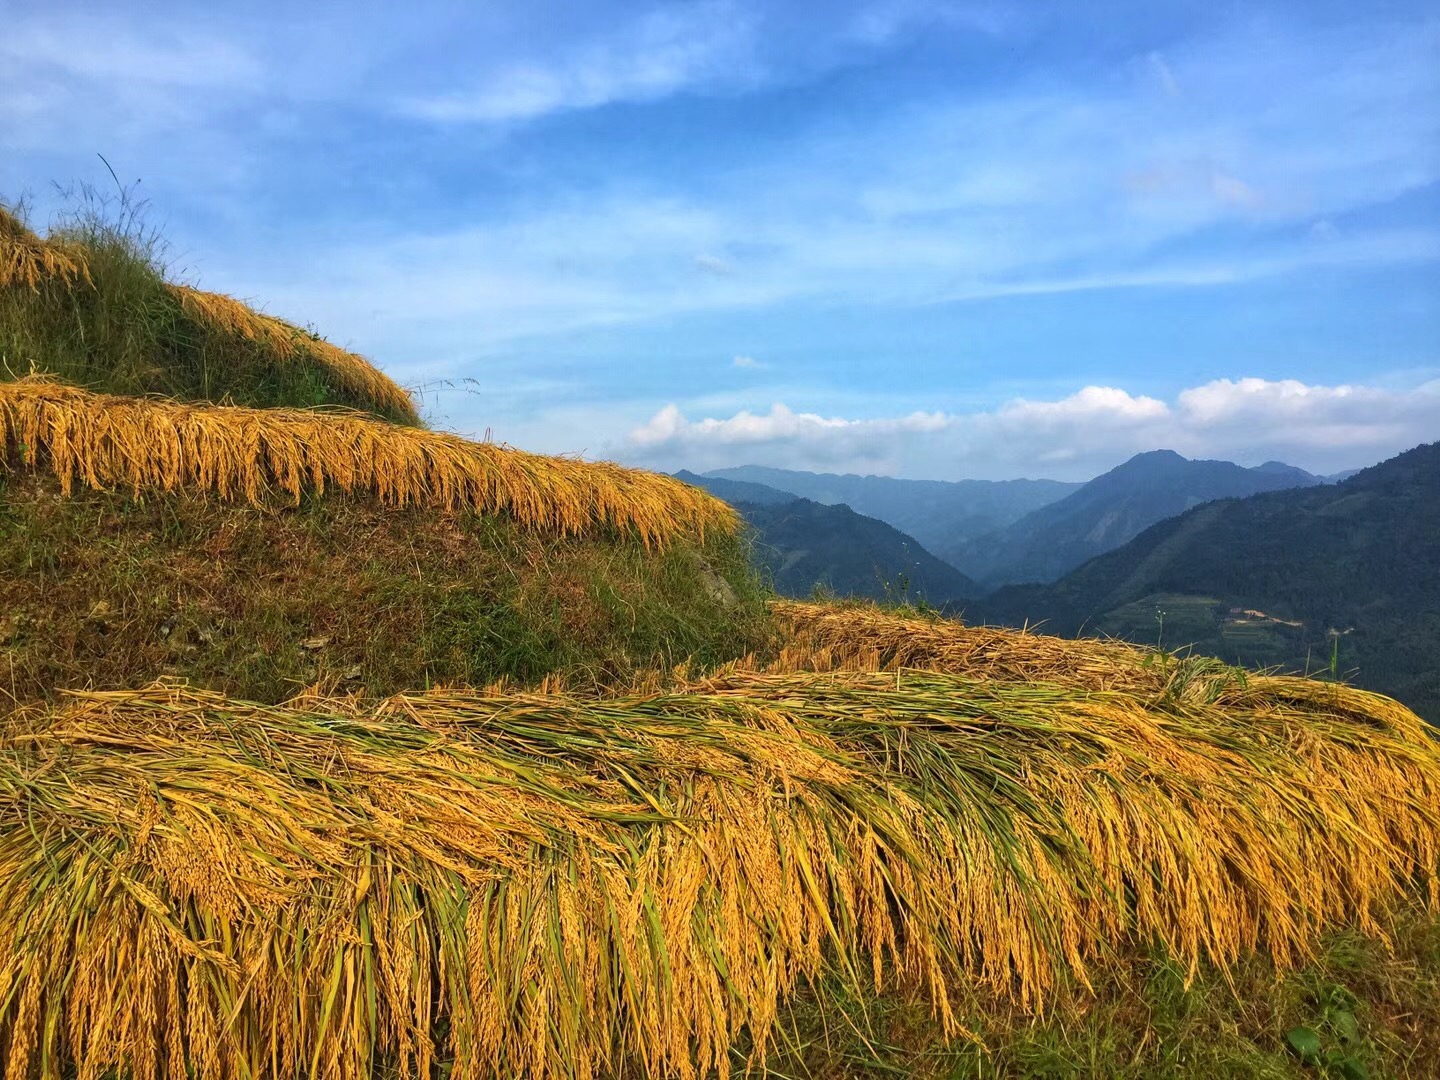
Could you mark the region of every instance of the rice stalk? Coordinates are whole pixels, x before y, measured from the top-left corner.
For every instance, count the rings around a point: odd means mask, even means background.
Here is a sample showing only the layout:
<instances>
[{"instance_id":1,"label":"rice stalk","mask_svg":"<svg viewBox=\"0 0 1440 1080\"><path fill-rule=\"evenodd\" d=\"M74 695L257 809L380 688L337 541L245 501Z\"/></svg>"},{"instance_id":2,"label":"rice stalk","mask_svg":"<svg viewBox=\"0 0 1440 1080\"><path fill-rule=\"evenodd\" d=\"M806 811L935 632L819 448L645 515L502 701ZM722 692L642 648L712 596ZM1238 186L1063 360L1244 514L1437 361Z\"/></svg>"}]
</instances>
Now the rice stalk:
<instances>
[{"instance_id":1,"label":"rice stalk","mask_svg":"<svg viewBox=\"0 0 1440 1080\"><path fill-rule=\"evenodd\" d=\"M1147 698L1154 704L1211 704L1244 709L1279 707L1321 712L1357 723L1382 726L1418 742L1427 742L1431 729L1408 708L1388 697L1344 684L1296 675L1248 671L1204 655L1172 656L1148 647L1114 639L1066 638L1001 627L969 625L954 619L908 615L865 604L825 604L778 599L770 603L781 645L773 657L753 657L731 668L772 673L843 671L892 671L911 668L1021 683L1044 683L1087 691L1117 690Z\"/></svg>"},{"instance_id":2,"label":"rice stalk","mask_svg":"<svg viewBox=\"0 0 1440 1080\"><path fill-rule=\"evenodd\" d=\"M268 708L178 687L74 695L60 707L17 714L0 733L0 1055L7 1076L95 1076L126 1067L136 1076L361 1077L381 1062L405 1075L594 1077L628 1061L655 1075L727 1074L731 1044L744 1032L758 1059L774 1036L780 1004L800 983L829 972L878 985L891 979L928 994L944 1024L956 988L974 985L1038 1009L1062 975L1082 980L1125 949L1159 942L1191 970L1263 949L1283 968L1306 957L1321 929L1349 921L1383 935L1388 910L1415 892L1440 904L1440 755L1427 735L1289 699L1155 704L1141 695L907 671L784 674L731 671L685 689L599 701L559 695L432 691L369 704L316 697Z\"/></svg>"},{"instance_id":3,"label":"rice stalk","mask_svg":"<svg viewBox=\"0 0 1440 1080\"><path fill-rule=\"evenodd\" d=\"M703 537L707 530L732 531L739 526L734 512L719 500L669 477L613 465L532 454L445 434L393 425L358 415L316 411L215 406L97 394L35 377L0 383L0 465L13 462L52 469L67 495L77 481L97 490L127 485L132 491L194 489L257 504L278 491L298 504L303 494L323 495L328 489L373 497L386 505L506 514L525 525L569 535L609 528L634 531L648 548L680 535Z\"/></svg>"},{"instance_id":4,"label":"rice stalk","mask_svg":"<svg viewBox=\"0 0 1440 1080\"><path fill-rule=\"evenodd\" d=\"M0 205L0 287L23 286L37 293L42 282L57 278L65 287L91 282L88 265L84 252L73 246L41 239L4 207Z\"/></svg>"},{"instance_id":5,"label":"rice stalk","mask_svg":"<svg viewBox=\"0 0 1440 1080\"><path fill-rule=\"evenodd\" d=\"M282 360L290 361L300 357L309 358L327 370L343 388L377 403L381 408L413 420L419 420L413 402L405 391L364 357L346 350L279 318L258 312L233 297L180 285L166 285L186 313L199 322L217 331L264 345Z\"/></svg>"}]
</instances>

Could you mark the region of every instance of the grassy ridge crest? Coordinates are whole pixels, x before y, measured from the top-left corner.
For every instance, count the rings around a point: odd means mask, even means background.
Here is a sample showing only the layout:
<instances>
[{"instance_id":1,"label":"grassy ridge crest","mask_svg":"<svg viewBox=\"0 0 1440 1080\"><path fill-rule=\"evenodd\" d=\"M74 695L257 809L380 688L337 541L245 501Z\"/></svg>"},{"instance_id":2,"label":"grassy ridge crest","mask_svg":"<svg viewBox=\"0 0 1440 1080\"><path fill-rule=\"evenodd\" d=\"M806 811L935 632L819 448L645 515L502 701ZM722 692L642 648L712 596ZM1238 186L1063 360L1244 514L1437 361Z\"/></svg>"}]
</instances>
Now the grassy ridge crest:
<instances>
[{"instance_id":1,"label":"grassy ridge crest","mask_svg":"<svg viewBox=\"0 0 1440 1080\"><path fill-rule=\"evenodd\" d=\"M367 359L328 342L318 334L257 311L233 298L170 282L162 259L163 241L143 224L143 208L122 195L117 208L88 191L80 206L44 239L31 230L13 210L0 206L0 380L38 370L93 389L129 394L153 394L190 400L231 400L261 406L306 406L336 404L373 413L400 424L418 425L421 421L409 394Z\"/></svg>"},{"instance_id":2,"label":"grassy ridge crest","mask_svg":"<svg viewBox=\"0 0 1440 1080\"><path fill-rule=\"evenodd\" d=\"M260 313L232 297L181 285L170 285L171 290L187 313L217 329L251 342L262 343L283 360L293 362L297 356L310 356L324 365L342 385L357 395L377 403L380 412L418 422L413 403L407 393L364 358L276 317Z\"/></svg>"}]
</instances>

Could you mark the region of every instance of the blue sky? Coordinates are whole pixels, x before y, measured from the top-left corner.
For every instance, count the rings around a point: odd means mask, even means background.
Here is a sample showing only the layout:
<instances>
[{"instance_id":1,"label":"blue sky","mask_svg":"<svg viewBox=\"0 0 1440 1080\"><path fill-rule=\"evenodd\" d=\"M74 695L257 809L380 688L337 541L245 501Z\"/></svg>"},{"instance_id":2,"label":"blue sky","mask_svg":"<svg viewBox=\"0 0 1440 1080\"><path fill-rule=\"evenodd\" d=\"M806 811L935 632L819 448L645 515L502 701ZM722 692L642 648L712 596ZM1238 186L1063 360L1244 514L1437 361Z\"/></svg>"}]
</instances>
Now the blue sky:
<instances>
[{"instance_id":1,"label":"blue sky","mask_svg":"<svg viewBox=\"0 0 1440 1080\"><path fill-rule=\"evenodd\" d=\"M37 225L61 205L52 183L111 183L98 153L148 197L180 278L253 300L368 355L421 395L433 424L534 449L698 469L746 462L923 477L1088 476L1157 446L1253 464L1276 457L1322 471L1369 463L1440 433L1440 8L1434 3L765 3L221 4L9 3L0 43L0 196L29 195Z\"/></svg>"}]
</instances>

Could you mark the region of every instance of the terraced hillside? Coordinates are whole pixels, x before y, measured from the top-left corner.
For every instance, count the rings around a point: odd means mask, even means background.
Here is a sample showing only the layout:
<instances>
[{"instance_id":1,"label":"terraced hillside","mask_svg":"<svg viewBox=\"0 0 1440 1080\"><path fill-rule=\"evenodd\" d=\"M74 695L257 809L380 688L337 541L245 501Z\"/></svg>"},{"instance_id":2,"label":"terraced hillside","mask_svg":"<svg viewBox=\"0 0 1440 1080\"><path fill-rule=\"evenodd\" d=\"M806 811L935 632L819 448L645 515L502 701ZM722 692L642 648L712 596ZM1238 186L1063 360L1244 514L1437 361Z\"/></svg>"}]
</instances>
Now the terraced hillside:
<instances>
[{"instance_id":1,"label":"terraced hillside","mask_svg":"<svg viewBox=\"0 0 1440 1080\"><path fill-rule=\"evenodd\" d=\"M150 377L186 388L161 398L120 393L133 355L85 348L85 373L34 337L35 374L0 382L0 1068L6 1078L567 1077L805 1075L1435 1075L1440 1054L1440 748L1418 717L1393 700L1335 683L1250 675L1219 662L1097 641L1070 641L858 605L803 604L766 597L755 582L734 513L674 478L479 444L417 427L416 417L334 411L357 387L315 369L295 384L273 342L232 329L272 371L267 390L208 403L188 344L166 338ZM93 238L9 231L0 250L8 342L106 276ZM335 396L297 409L296 386Z\"/></svg>"}]
</instances>

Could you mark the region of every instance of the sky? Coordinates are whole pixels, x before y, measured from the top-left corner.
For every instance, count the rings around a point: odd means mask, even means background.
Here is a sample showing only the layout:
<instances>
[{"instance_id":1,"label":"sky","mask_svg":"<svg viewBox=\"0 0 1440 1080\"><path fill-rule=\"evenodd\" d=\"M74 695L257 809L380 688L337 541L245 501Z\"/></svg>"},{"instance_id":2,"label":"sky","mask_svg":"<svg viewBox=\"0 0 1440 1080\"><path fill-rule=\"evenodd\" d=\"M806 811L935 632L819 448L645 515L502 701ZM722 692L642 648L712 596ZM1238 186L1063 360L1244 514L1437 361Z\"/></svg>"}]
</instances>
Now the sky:
<instances>
[{"instance_id":1,"label":"sky","mask_svg":"<svg viewBox=\"0 0 1440 1080\"><path fill-rule=\"evenodd\" d=\"M945 2L628 2L88 4L7 0L0 49L0 200L28 199L32 223L44 228L77 183L114 190L105 162L148 203L176 279L245 298L365 354L419 396L430 424L523 447L672 470L748 464L926 478L1090 477L1141 451L1164 448L1251 465L1276 458L1323 473L1364 465L1440 436L1440 3Z\"/></svg>"}]
</instances>

